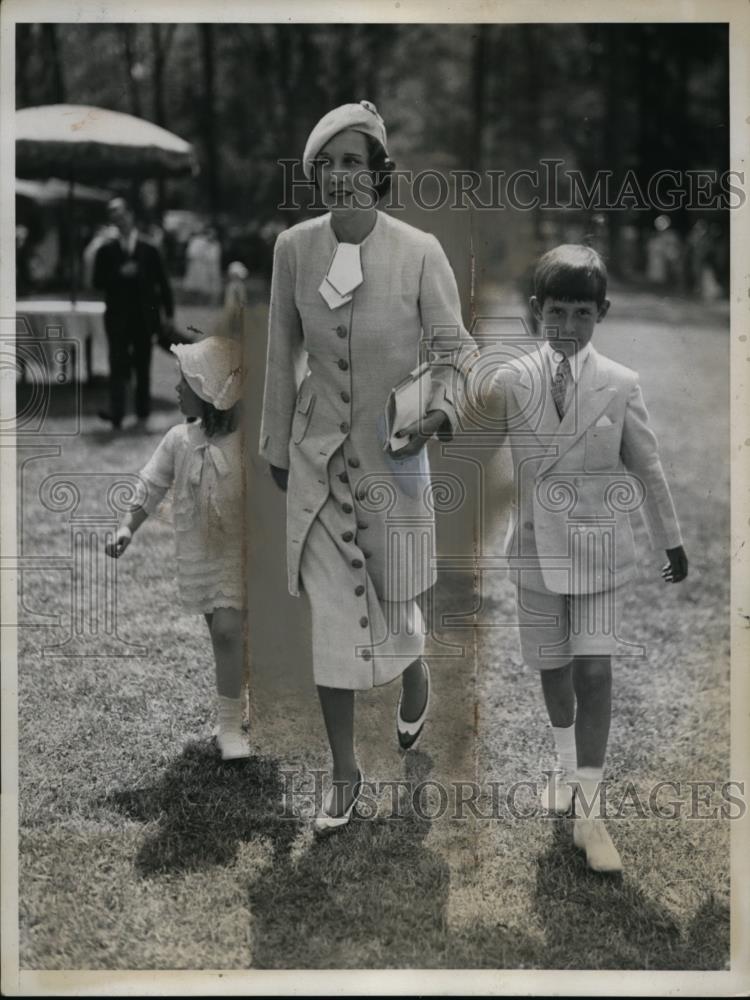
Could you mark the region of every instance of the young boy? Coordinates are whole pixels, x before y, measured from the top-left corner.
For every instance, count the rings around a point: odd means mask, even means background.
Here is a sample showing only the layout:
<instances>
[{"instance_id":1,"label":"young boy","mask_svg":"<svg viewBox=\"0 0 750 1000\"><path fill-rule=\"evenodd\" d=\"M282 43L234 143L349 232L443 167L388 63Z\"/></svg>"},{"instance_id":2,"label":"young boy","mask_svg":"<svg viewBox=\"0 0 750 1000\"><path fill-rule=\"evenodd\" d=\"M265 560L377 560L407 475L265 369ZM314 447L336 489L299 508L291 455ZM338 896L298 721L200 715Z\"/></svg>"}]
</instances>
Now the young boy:
<instances>
[{"instance_id":1,"label":"young boy","mask_svg":"<svg viewBox=\"0 0 750 1000\"><path fill-rule=\"evenodd\" d=\"M576 788L575 844L586 851L587 863L594 871L621 871L621 860L602 819L594 808L602 779L611 717L611 654L624 647L618 633L619 589L636 575L637 564L629 512L640 509L654 547L666 549L668 562L661 571L665 581L677 583L687 576L687 561L676 516L635 372L598 354L591 344L594 328L608 312L606 267L598 253L587 246L561 245L543 255L536 268L531 308L541 327L544 344L496 371L488 399L493 424L509 435L514 469L514 497L505 548L516 589L521 648L525 663L540 670L542 689L560 765L542 799L547 809L563 813L570 809Z\"/></svg>"}]
</instances>

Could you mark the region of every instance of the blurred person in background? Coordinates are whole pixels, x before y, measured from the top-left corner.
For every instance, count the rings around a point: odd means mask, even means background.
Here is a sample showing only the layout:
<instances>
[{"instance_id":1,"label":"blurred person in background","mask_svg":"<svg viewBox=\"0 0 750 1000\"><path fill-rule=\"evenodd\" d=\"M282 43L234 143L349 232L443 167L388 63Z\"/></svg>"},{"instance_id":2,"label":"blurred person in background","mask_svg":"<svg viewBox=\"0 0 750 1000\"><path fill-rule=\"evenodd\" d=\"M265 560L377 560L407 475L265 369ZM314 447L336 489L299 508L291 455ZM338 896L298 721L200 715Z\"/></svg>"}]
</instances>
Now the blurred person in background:
<instances>
[{"instance_id":1,"label":"blurred person in background","mask_svg":"<svg viewBox=\"0 0 750 1000\"><path fill-rule=\"evenodd\" d=\"M114 429L120 429L126 410L126 390L131 378L131 373L135 373L135 409L138 427L144 428L151 411L150 375L153 339L165 328L172 329L174 308L172 292L161 255L154 245L139 234L132 209L123 198L117 197L108 204L109 221L118 234L101 245L96 253L93 278L94 287L105 294L105 324L109 353L109 411L99 416L110 422Z\"/></svg>"},{"instance_id":2,"label":"blurred person in background","mask_svg":"<svg viewBox=\"0 0 750 1000\"><path fill-rule=\"evenodd\" d=\"M244 328L244 320L248 302L248 295L247 280L249 276L248 270L242 262L234 260L230 263L227 270L227 279L224 292L224 304L221 321L221 331L224 336L239 338Z\"/></svg>"},{"instance_id":3,"label":"blurred person in background","mask_svg":"<svg viewBox=\"0 0 750 1000\"><path fill-rule=\"evenodd\" d=\"M241 261L232 261L229 265L227 271L227 279L224 296L224 302L225 308L235 311L247 306L248 300L247 280L249 276L248 270Z\"/></svg>"},{"instance_id":4,"label":"blurred person in background","mask_svg":"<svg viewBox=\"0 0 750 1000\"><path fill-rule=\"evenodd\" d=\"M698 296L703 302L712 302L719 298L722 292L717 276L716 259L716 247L711 237L717 237L716 231L712 234L708 223L703 219L699 219L692 227L687 238L687 259L689 271L689 291Z\"/></svg>"},{"instance_id":5,"label":"blurred person in background","mask_svg":"<svg viewBox=\"0 0 750 1000\"><path fill-rule=\"evenodd\" d=\"M665 215L659 215L654 221L654 232L650 237L647 243L647 279L654 284L677 289L681 286L683 278L683 252L682 243L679 236L672 227L671 220Z\"/></svg>"},{"instance_id":6,"label":"blurred person in background","mask_svg":"<svg viewBox=\"0 0 750 1000\"><path fill-rule=\"evenodd\" d=\"M84 248L82 256L83 268L83 287L90 290L94 288L94 270L96 258L99 250L103 245L119 236L119 230L113 225L108 223L98 227L91 239Z\"/></svg>"},{"instance_id":7,"label":"blurred person in background","mask_svg":"<svg viewBox=\"0 0 750 1000\"><path fill-rule=\"evenodd\" d=\"M194 294L199 298L214 304L220 303L223 283L221 264L222 249L215 229L209 226L192 236L186 248L186 268L183 286L184 290Z\"/></svg>"}]
</instances>

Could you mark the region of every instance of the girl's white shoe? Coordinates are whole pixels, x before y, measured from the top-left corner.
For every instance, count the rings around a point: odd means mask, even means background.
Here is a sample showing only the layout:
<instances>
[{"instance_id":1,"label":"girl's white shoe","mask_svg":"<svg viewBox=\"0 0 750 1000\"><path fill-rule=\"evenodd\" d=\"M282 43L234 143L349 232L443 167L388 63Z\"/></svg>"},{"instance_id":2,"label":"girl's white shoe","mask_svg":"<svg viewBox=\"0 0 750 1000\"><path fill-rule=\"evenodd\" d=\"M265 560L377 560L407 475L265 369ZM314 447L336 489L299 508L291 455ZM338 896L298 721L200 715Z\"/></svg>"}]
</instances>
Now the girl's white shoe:
<instances>
[{"instance_id":1,"label":"girl's white shoe","mask_svg":"<svg viewBox=\"0 0 750 1000\"><path fill-rule=\"evenodd\" d=\"M218 711L218 728L216 732L216 738L223 760L241 759L250 757L249 743L242 728L243 712L243 702L242 697L232 698L218 695L217 699Z\"/></svg>"},{"instance_id":2,"label":"girl's white shoe","mask_svg":"<svg viewBox=\"0 0 750 1000\"><path fill-rule=\"evenodd\" d=\"M249 741L241 729L240 731L219 731L216 737L217 743L223 760L232 760L249 758L250 754Z\"/></svg>"},{"instance_id":3,"label":"girl's white shoe","mask_svg":"<svg viewBox=\"0 0 750 1000\"><path fill-rule=\"evenodd\" d=\"M335 785L330 788L323 803L323 807L313 821L313 832L318 836L323 836L336 831L348 825L353 815L358 800L363 790L364 780L362 773L358 771L357 781L354 787L353 797L347 810L341 816L332 816L328 810L333 810L334 802Z\"/></svg>"}]
</instances>

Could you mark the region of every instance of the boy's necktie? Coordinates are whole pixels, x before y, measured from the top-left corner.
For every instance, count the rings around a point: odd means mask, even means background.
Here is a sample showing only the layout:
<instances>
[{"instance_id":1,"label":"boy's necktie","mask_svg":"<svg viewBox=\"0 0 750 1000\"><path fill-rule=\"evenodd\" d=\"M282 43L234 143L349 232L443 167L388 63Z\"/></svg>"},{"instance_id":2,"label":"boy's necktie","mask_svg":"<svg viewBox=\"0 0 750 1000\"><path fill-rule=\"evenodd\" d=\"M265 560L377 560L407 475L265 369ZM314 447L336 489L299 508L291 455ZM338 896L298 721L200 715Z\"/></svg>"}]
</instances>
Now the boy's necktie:
<instances>
[{"instance_id":1,"label":"boy's necktie","mask_svg":"<svg viewBox=\"0 0 750 1000\"><path fill-rule=\"evenodd\" d=\"M566 356L559 363L555 374L552 380L551 387L552 396L560 419L562 420L565 412L565 400L568 383L572 373L571 372L570 364Z\"/></svg>"}]
</instances>

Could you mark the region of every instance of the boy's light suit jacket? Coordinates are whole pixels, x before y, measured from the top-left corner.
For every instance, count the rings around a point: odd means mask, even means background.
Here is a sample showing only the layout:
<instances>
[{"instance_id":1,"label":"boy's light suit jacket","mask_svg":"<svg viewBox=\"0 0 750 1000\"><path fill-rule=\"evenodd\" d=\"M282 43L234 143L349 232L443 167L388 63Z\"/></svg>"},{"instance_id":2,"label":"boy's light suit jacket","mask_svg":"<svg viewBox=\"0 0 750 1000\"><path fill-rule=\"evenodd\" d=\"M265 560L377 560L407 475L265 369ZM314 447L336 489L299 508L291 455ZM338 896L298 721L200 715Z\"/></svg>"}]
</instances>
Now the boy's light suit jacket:
<instances>
[{"instance_id":1,"label":"boy's light suit jacket","mask_svg":"<svg viewBox=\"0 0 750 1000\"><path fill-rule=\"evenodd\" d=\"M653 547L667 549L682 544L680 530L636 372L597 353L592 346L562 421L556 413L545 356L539 348L498 369L491 383L487 406L494 426L509 436L514 470L514 495L505 546L513 582L534 590L573 594L615 589L636 575L637 561L630 516L637 510L644 519Z\"/></svg>"}]
</instances>

